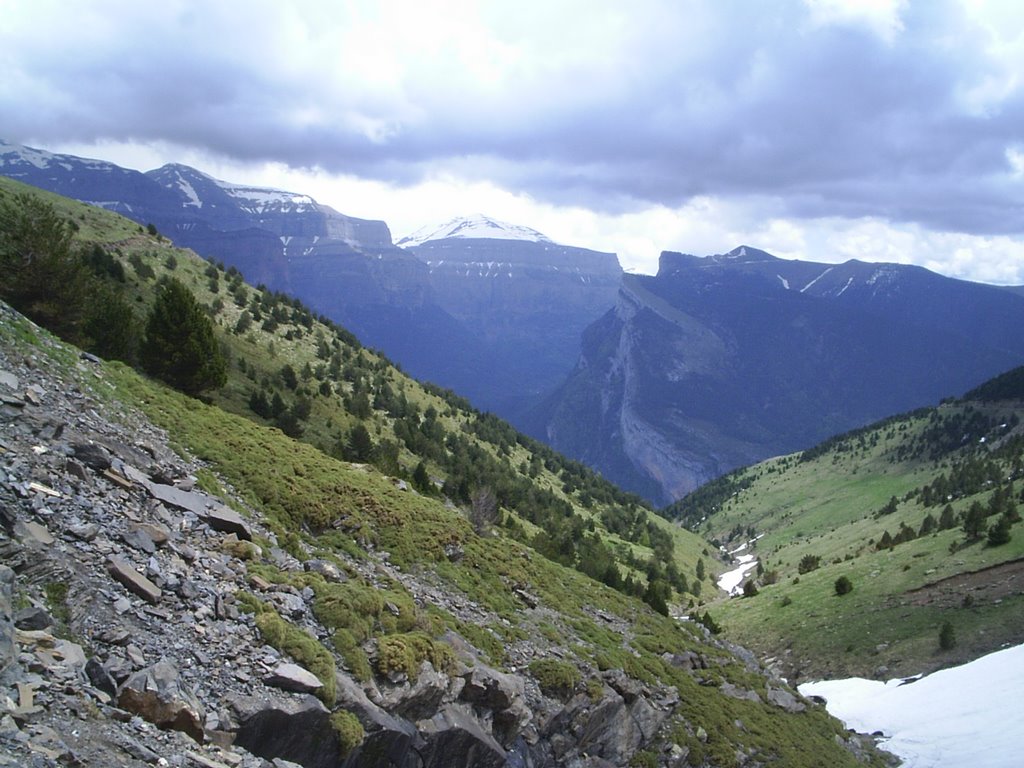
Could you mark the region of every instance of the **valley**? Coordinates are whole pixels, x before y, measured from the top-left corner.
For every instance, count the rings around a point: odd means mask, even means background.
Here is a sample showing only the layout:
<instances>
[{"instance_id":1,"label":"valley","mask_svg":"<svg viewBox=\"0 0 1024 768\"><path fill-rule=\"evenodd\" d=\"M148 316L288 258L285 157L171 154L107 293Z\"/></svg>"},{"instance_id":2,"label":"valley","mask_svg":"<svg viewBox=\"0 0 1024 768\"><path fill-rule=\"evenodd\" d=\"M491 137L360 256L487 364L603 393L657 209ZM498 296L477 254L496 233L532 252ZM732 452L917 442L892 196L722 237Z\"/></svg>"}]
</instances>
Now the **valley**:
<instances>
[{"instance_id":1,"label":"valley","mask_svg":"<svg viewBox=\"0 0 1024 768\"><path fill-rule=\"evenodd\" d=\"M496 415L656 506L669 504L723 473L777 455L807 448L833 435L964 391L1024 361L1024 343L1015 331L1024 321L1024 295L1014 289L953 280L918 267L850 259L840 264L780 259L749 245L706 257L663 251L657 275L624 274L616 255L554 242L536 230L479 215L466 216L398 238L384 221L348 217L305 194L221 181L187 165L171 164L142 174L104 162L5 143L0 144L0 174L123 213L177 243L243 274L250 283L292 296L393 360L412 376L458 393L476 408Z\"/></svg>"},{"instance_id":2,"label":"valley","mask_svg":"<svg viewBox=\"0 0 1024 768\"><path fill-rule=\"evenodd\" d=\"M200 729L208 758L264 768L255 759L294 756L305 766L371 765L371 747L401 736L404 766L434 766L449 747L492 764L566 765L593 753L612 764L753 766L768 758L799 767L827 752L831 764L885 765L886 758L789 687L812 678L860 675L878 679L938 670L1019 642L1024 619L1019 503L1024 446L1020 368L981 383L1018 353L1013 334L992 333L973 346L953 328L912 324L876 370L879 340L907 307L872 288L867 302L889 319L866 321L863 307L825 305L879 284L875 270L840 277L833 295L819 264L784 263L752 248L705 260L666 254L658 277L619 276L614 256L546 244L537 232L507 261L480 259L497 238L465 237L503 228L489 219L455 237L425 240L393 256L449 286L448 315L505 344L513 332L479 322L479 305L530 315L527 305L492 282L486 295L458 289L458 271L538 270L552 305L581 286L576 306L598 310L594 282L616 289L618 304L583 331L583 362L545 406L584 456L570 460L447 388L417 381L337 321L281 290L253 283L242 269L183 250L154 227L0 178L8 297L65 338L111 361L85 357L6 308L3 327L5 499L10 518L5 543L17 556L11 600L58 610L43 582L23 575L43 536L60 543L46 556L50 572L76 573L68 594L130 601L121 623L147 634L147 657L201 613L204 628L188 646L209 657L205 633L237 633L307 668L337 739L360 738L330 758L248 740L245 721L225 717ZM193 298L223 359L223 379L185 396L138 373L155 306L175 281ZM72 405L21 386L31 380L45 394L79 392L113 424L124 409L161 445L147 448L119 430L123 470L113 478L77 474L58 458L75 452L60 434ZM172 478L243 514L252 546L145 502L145 491ZM73 601L51 627L102 667L151 674L140 656L123 663ZM789 423L796 413L821 419L815 381L792 372L841 361L832 374L857 423L879 410L883 420L836 435L848 414L815 425ZM145 606L113 584L100 565L111 554L127 558L170 596L154 610L171 621L157 631ZM180 545L202 553L223 580L211 611L175 586L188 569ZM966 321L972 334L1017 317L1020 298L1008 291L977 285L979 310ZM132 522L180 526L178 543L145 559L115 511L127 504ZM114 525L118 536L96 548L51 511L31 481L53 490L80 525ZM85 690L44 695L47 723L76 696L100 703L103 723L127 675L103 698ZM715 580L736 564L727 551L757 558L739 596L725 599ZM287 708L262 682L257 660L244 658L244 695ZM589 467L613 459L630 468L635 492L623 490ZM709 408L722 389L736 404L760 407L758 421L737 409L723 426ZM933 408L877 384L892 380L926 381ZM11 246L27 239L60 257L29 262L24 278ZM914 273L933 292L953 291L927 312L966 296L935 275ZM574 270L554 281L548 255L590 266L590 281ZM33 287L31 268L65 270L42 297ZM11 721L31 741L43 723L20 709ZM940 394L925 357L961 384ZM477 674L502 681L491 694L473 693ZM584 408L595 408L611 442L595 433ZM155 450L173 471L141 466ZM775 444L804 448L758 461ZM217 708L218 692L202 689L204 707ZM770 394L781 381L790 387L787 403ZM37 640L10 633L27 655ZM657 512L646 497L679 499ZM219 744L225 739L254 752L237 754ZM878 338L853 348L867 326ZM526 355L533 330L518 340Z\"/></svg>"}]
</instances>

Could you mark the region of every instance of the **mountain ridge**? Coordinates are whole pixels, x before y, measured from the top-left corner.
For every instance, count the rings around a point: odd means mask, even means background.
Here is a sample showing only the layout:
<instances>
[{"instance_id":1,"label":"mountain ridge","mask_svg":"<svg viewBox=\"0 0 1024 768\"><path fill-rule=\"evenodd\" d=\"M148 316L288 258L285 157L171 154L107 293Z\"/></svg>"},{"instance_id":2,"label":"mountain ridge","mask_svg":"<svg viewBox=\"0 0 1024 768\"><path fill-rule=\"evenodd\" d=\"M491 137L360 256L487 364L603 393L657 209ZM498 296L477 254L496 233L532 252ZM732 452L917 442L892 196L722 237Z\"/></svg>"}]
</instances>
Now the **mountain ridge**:
<instances>
[{"instance_id":1,"label":"mountain ridge","mask_svg":"<svg viewBox=\"0 0 1024 768\"><path fill-rule=\"evenodd\" d=\"M836 265L778 259L742 246L724 257L698 257L665 251L657 276L625 275L616 307L585 332L582 359L563 387L536 412L530 431L567 453L582 458L625 487L666 504L728 469L814 444L832 434L963 391L1024 360L1024 344L1015 330L1024 322L1024 301L1004 289L945 278L918 267L852 262Z\"/></svg>"}]
</instances>

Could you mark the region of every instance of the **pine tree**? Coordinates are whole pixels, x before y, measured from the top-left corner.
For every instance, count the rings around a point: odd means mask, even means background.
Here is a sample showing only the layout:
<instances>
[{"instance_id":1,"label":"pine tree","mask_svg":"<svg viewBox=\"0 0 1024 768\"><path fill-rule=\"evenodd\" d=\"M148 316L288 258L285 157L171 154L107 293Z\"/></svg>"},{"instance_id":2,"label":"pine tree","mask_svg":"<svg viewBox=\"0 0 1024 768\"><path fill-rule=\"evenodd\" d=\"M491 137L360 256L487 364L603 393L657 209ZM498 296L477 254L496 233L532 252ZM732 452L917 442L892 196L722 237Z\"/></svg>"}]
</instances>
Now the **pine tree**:
<instances>
[{"instance_id":1,"label":"pine tree","mask_svg":"<svg viewBox=\"0 0 1024 768\"><path fill-rule=\"evenodd\" d=\"M1011 520L1004 512L999 518L996 523L989 527L988 532L988 546L999 546L1008 543L1011 538L1010 527L1011 529Z\"/></svg>"},{"instance_id":2,"label":"pine tree","mask_svg":"<svg viewBox=\"0 0 1024 768\"><path fill-rule=\"evenodd\" d=\"M985 524L987 516L987 511L979 502L975 501L968 510L964 517L962 528L968 539L975 540L981 538L985 529Z\"/></svg>"},{"instance_id":3,"label":"pine tree","mask_svg":"<svg viewBox=\"0 0 1024 768\"><path fill-rule=\"evenodd\" d=\"M226 384L226 361L215 339L211 321L189 290L178 280L172 278L163 282L159 288L156 300L147 320L145 340L140 351L140 358L144 371L192 397L205 391L218 388Z\"/></svg>"},{"instance_id":4,"label":"pine tree","mask_svg":"<svg viewBox=\"0 0 1024 768\"><path fill-rule=\"evenodd\" d=\"M939 530L948 530L956 527L956 520L954 511L951 504L946 504L941 513L939 523Z\"/></svg>"},{"instance_id":5,"label":"pine tree","mask_svg":"<svg viewBox=\"0 0 1024 768\"><path fill-rule=\"evenodd\" d=\"M368 430L363 423L358 423L352 429L345 444L344 456L347 460L360 463L365 463L369 462L373 459L374 451L374 444Z\"/></svg>"},{"instance_id":6,"label":"pine tree","mask_svg":"<svg viewBox=\"0 0 1024 768\"><path fill-rule=\"evenodd\" d=\"M88 276L84 261L72 250L72 230L52 205L31 194L22 193L0 203L0 296L31 319L71 342L81 342L81 324L85 311Z\"/></svg>"},{"instance_id":7,"label":"pine tree","mask_svg":"<svg viewBox=\"0 0 1024 768\"><path fill-rule=\"evenodd\" d=\"M954 628L950 622L946 621L941 626L939 636L939 647L943 650L950 650L956 646L956 641Z\"/></svg>"}]
</instances>

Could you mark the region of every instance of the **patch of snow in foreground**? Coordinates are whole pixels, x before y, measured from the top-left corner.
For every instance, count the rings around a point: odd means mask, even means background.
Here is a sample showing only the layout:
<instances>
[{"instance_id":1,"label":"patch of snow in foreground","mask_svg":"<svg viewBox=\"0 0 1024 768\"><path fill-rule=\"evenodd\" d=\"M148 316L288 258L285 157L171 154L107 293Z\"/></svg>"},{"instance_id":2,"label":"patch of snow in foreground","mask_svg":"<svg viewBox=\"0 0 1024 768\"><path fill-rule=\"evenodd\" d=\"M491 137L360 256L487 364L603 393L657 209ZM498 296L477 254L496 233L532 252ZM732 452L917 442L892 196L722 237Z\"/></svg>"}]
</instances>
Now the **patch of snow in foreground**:
<instances>
[{"instance_id":1,"label":"patch of snow in foreground","mask_svg":"<svg viewBox=\"0 0 1024 768\"><path fill-rule=\"evenodd\" d=\"M827 711L845 722L848 727L863 733L883 732L886 737L879 745L903 759L905 768L1015 768L1022 765L1021 739L1024 734L1024 709L1019 702L1024 687L1024 644L988 655L963 666L943 670L909 682L897 679L885 683L857 678L806 683L799 686L800 693L806 696L816 695L827 699Z\"/></svg>"}]
</instances>

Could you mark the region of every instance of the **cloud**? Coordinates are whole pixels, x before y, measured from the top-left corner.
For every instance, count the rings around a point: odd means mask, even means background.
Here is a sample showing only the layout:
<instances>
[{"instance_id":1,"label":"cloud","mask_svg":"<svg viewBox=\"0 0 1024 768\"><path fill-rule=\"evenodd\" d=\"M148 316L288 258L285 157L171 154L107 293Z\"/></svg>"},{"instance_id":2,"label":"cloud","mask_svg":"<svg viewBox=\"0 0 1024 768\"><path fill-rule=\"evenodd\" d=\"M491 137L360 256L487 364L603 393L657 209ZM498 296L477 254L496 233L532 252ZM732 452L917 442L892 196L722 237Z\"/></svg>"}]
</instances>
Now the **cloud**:
<instances>
[{"instance_id":1,"label":"cloud","mask_svg":"<svg viewBox=\"0 0 1024 768\"><path fill-rule=\"evenodd\" d=\"M1017 64L1024 55L1024 24L997 2L812 0L768 3L653 0L543 3L457 0L314 2L137 3L114 0L68 6L55 0L8 0L0 36L0 112L8 139L48 146L107 143L175 148L240 168L285 167L332 178L337 187L361 183L392 192L431 188L489 190L506 205L528 200L535 216L558 210L578 222L590 216L595 233L616 222L624 240L673 246L676 235L705 241L693 211L709 205L720 211L719 245L733 232L778 238L783 251L814 240L813 230L866 221L907 233L949 233L991 239L1017 236L1024 230L1021 151L1024 105ZM640 236L639 220L659 230Z\"/></svg>"}]
</instances>

